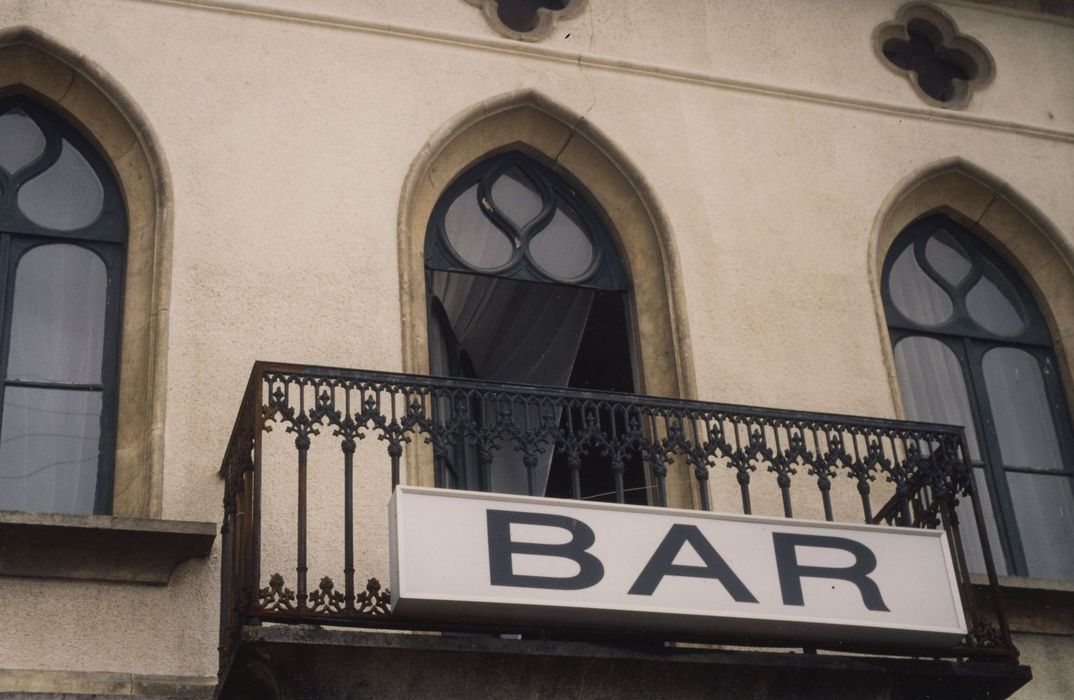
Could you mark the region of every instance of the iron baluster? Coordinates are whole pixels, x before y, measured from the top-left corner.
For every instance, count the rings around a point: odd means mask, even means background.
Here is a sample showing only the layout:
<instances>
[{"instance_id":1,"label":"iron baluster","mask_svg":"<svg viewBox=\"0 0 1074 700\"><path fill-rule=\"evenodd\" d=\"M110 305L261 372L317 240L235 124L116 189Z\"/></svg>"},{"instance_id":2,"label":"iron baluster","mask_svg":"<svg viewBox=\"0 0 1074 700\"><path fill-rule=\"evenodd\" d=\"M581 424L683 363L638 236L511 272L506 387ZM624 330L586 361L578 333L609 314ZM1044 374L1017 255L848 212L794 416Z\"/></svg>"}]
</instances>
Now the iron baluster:
<instances>
[{"instance_id":1,"label":"iron baluster","mask_svg":"<svg viewBox=\"0 0 1074 700\"><path fill-rule=\"evenodd\" d=\"M684 453L694 468L694 476L698 486L700 506L701 510L708 511L712 510L709 488L709 476L706 459L703 451L700 447L701 443L697 423L697 416L690 416L691 439L684 444Z\"/></svg>"}]
</instances>

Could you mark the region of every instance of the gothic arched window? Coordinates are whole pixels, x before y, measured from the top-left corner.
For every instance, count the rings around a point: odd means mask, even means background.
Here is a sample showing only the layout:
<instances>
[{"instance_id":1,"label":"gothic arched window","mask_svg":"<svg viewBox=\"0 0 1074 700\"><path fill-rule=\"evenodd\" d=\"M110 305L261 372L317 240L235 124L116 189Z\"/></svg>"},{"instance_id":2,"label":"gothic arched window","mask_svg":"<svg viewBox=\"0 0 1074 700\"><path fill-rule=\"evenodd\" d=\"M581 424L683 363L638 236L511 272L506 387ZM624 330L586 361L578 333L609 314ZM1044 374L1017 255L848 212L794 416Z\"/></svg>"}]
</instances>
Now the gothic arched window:
<instances>
[{"instance_id":1,"label":"gothic arched window","mask_svg":"<svg viewBox=\"0 0 1074 700\"><path fill-rule=\"evenodd\" d=\"M426 286L428 298L430 369L436 375L559 387L630 392L635 388L627 317L629 282L615 243L587 198L554 172L517 151L485 159L458 177L439 198L428 224L425 247ZM445 486L519 493L531 491L520 455L503 450L487 474L476 468L475 460L462 453L438 466L438 482ZM547 450L540 463L533 494L590 498L614 497L611 470L594 455L582 471L581 493L576 495L557 454ZM628 465L625 485L627 501L645 502L645 481L641 464Z\"/></svg>"},{"instance_id":2,"label":"gothic arched window","mask_svg":"<svg viewBox=\"0 0 1074 700\"><path fill-rule=\"evenodd\" d=\"M0 365L0 510L111 513L115 430L118 349L127 222L121 191L103 159L81 134L55 114L26 97L0 97Z\"/></svg>"},{"instance_id":3,"label":"gothic arched window","mask_svg":"<svg viewBox=\"0 0 1074 700\"><path fill-rule=\"evenodd\" d=\"M994 559L1000 573L1055 579L1074 579L1074 451L1070 419L1049 330L1035 300L1016 272L981 240L945 216L933 216L914 222L896 239L887 256L883 273L883 299L904 406L908 418L964 425ZM971 567L982 569L971 517L964 509L963 522Z\"/></svg>"}]
</instances>

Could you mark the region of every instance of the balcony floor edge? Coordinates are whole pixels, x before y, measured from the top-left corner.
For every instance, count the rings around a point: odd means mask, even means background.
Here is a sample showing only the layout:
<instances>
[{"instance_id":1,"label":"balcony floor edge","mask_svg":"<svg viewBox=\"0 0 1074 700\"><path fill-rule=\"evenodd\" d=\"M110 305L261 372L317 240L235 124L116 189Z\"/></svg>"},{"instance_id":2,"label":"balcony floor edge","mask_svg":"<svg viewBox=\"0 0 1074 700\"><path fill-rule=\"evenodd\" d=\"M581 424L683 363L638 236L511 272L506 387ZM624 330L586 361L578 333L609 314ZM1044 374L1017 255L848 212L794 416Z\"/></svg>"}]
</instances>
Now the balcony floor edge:
<instances>
[{"instance_id":1,"label":"balcony floor edge","mask_svg":"<svg viewBox=\"0 0 1074 700\"><path fill-rule=\"evenodd\" d=\"M1031 679L1030 667L1003 663L796 653L783 651L624 644L538 639L505 639L488 635L455 635L391 633L287 625L245 628L233 662L218 689L218 698L367 697L581 697L669 696L682 698L724 696L750 698L1006 698Z\"/></svg>"}]
</instances>

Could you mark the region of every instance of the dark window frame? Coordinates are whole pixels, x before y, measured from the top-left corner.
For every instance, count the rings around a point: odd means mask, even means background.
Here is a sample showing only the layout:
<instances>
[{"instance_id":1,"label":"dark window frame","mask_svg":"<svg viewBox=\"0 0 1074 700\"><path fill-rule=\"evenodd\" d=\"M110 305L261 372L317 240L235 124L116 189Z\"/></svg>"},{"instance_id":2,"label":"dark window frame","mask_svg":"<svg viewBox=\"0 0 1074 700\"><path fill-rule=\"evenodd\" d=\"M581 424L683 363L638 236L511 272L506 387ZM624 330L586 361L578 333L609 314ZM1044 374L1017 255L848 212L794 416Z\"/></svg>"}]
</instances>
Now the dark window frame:
<instances>
[{"instance_id":1,"label":"dark window frame","mask_svg":"<svg viewBox=\"0 0 1074 700\"><path fill-rule=\"evenodd\" d=\"M887 253L882 272L882 296L892 347L909 337L930 338L944 344L956 357L961 368L982 460L974 462L974 466L983 469L1004 559L1011 575L1028 576L1029 571L1018 517L1006 475L1010 473L1026 473L1050 476L1067 476L1074 489L1074 434L1065 390L1060 377L1051 333L1035 298L1015 269L982 240L946 216L934 215L913 222L895 240ZM1063 469L1039 469L1028 465L1006 465L1003 460L983 368L985 353L997 348L1012 348L1026 352L1037 360L1054 425ZM950 297L953 306L951 318L941 324L929 326L908 319L893 302L890 287L891 270L903 251L912 246L917 265ZM990 262L1010 283L1025 314L1025 324L1019 333L1003 336L984 329L970 317L965 298L983 273L985 260ZM954 238L970 258L971 270L956 284L950 283L932 267L925 254L926 243L941 228Z\"/></svg>"},{"instance_id":2,"label":"dark window frame","mask_svg":"<svg viewBox=\"0 0 1074 700\"><path fill-rule=\"evenodd\" d=\"M426 269L474 274L520 280L617 291L628 291L630 286L617 246L592 204L562 177L531 158L517 151L510 151L484 159L470 167L444 190L433 209L427 230L424 252ZM463 259L454 249L448 238L445 223L447 212L456 199L475 184L479 185L477 193L484 215L516 246L509 261L498 267L487 269L475 267ZM587 270L574 279L558 278L541 269L529 253L528 244L547 227L560 203L565 204L581 218L593 249L594 260ZM520 226L498 207L490 191L498 178L513 167L519 168L538 187L542 200L542 209L531 222Z\"/></svg>"},{"instance_id":3,"label":"dark window frame","mask_svg":"<svg viewBox=\"0 0 1074 700\"><path fill-rule=\"evenodd\" d=\"M455 336L442 303L433 293L433 273L442 272L506 279L538 286L593 289L595 299L612 308L608 315L622 313L622 333L631 335L631 284L618 246L590 198L560 174L516 149L482 158L464 171L442 191L429 217L424 248L427 317L430 327L436 324L446 347L449 376L477 377L468 355ZM446 217L453 203L476 184L479 210L513 243L513 253L505 263L494 268L479 268L467 262L453 247L447 234ZM593 261L585 272L571 279L555 277L541 268L528 252L528 243L549 225L558 207L566 206L580 221L580 226L592 246ZM550 476L549 489L554 482L563 497L580 489L583 498L613 497L634 503L649 496L644 466L636 459L628 465L620 488L611 483L610 466L595 462L610 459L595 454L586 456L591 464L577 483L566 483L564 456L555 451L550 468L559 471ZM541 198L541 209L530 221L520 225L500 209L491 193L496 180L515 167L535 184ZM468 459L466 446L457 444L435 464L435 482L438 487L490 489L492 480L487 464L480 463L476 483L468 483L464 464ZM628 375L620 378L628 388L574 384L579 380L572 369L571 386L611 391L633 391L636 385L635 348L629 342L623 350ZM468 410L478 425L487 419L479 401L471 401ZM600 480L607 475L608 486Z\"/></svg>"},{"instance_id":4,"label":"dark window frame","mask_svg":"<svg viewBox=\"0 0 1074 700\"><path fill-rule=\"evenodd\" d=\"M111 168L89 139L63 118L26 96L16 94L0 97L0 116L18 108L34 121L45 137L45 148L38 157L14 173L8 174L0 170L0 322L0 429L3 424L4 396L8 386L98 392L102 395L98 446L97 479L94 497L94 514L111 514L113 499L123 301L128 230L126 210L120 186ZM51 244L74 245L90 251L104 263L106 274L105 316L100 383L79 384L51 381L31 381L7 375L15 287L18 265L26 254L36 248ZM17 205L18 188L52 166L59 158L63 140L68 141L85 159L102 185L102 210L93 222L76 230L60 231L40 226L23 215Z\"/></svg>"}]
</instances>

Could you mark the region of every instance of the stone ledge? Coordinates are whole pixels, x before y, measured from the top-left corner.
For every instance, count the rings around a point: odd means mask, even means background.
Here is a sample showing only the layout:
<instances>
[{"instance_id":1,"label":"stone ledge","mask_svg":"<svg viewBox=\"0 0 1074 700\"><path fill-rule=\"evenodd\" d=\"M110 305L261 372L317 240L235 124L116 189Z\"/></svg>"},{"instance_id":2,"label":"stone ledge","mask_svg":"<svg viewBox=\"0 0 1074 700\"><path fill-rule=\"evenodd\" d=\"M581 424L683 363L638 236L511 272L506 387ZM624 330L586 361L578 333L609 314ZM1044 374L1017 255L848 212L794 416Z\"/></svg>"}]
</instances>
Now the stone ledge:
<instances>
[{"instance_id":1,"label":"stone ledge","mask_svg":"<svg viewBox=\"0 0 1074 700\"><path fill-rule=\"evenodd\" d=\"M0 511L0 576L72 579L123 582L166 586L175 567L189 559L209 556L217 529L214 523L116 517L103 515L80 515Z\"/></svg>"},{"instance_id":2,"label":"stone ledge","mask_svg":"<svg viewBox=\"0 0 1074 700\"><path fill-rule=\"evenodd\" d=\"M75 700L90 697L103 700L107 698L139 698L201 700L211 697L217 681L214 677L143 675L120 672L99 672L20 669L0 669L0 699L11 698L32 698L36 700Z\"/></svg>"},{"instance_id":3,"label":"stone ledge","mask_svg":"<svg viewBox=\"0 0 1074 700\"><path fill-rule=\"evenodd\" d=\"M999 578L999 595L1007 614L1012 632L1017 633L1074 635L1074 582L1004 576ZM981 608L990 609L992 593L985 576L973 574L971 578Z\"/></svg>"},{"instance_id":4,"label":"stone ledge","mask_svg":"<svg viewBox=\"0 0 1074 700\"><path fill-rule=\"evenodd\" d=\"M998 582L1001 589L1013 589L1038 591L1065 592L1074 594L1074 581L1046 579L1012 576L997 576ZM983 587L988 585L987 575L971 573L971 581L974 585Z\"/></svg>"}]
</instances>

